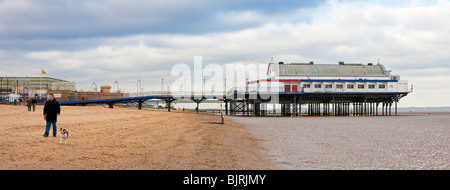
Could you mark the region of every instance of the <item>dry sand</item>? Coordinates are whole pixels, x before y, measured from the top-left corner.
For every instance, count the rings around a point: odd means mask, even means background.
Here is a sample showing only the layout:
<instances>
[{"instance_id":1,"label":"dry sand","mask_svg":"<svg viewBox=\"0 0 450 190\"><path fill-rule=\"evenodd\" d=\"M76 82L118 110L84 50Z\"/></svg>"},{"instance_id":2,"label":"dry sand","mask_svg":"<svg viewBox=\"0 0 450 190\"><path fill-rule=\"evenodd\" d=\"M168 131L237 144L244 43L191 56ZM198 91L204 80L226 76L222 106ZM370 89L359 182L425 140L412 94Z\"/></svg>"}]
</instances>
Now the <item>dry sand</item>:
<instances>
[{"instance_id":1,"label":"dry sand","mask_svg":"<svg viewBox=\"0 0 450 190\"><path fill-rule=\"evenodd\" d=\"M59 144L60 136L59 131L56 138L51 136L53 130L50 130L50 137L42 137L46 126L42 114L43 106L38 106L35 112L28 112L25 106L18 106L0 105L0 169L134 169L180 169L184 170L199 169L274 169L275 167L263 153L261 148L257 144L257 140L252 138L243 126L227 118L225 125L216 124L220 118L214 115L206 114L196 114L192 112L173 111L169 113L165 110L140 110L118 107L111 109L98 106L76 107L62 107L61 115L58 119L57 127L66 129L73 135L69 137L67 145Z\"/></svg>"},{"instance_id":2,"label":"dry sand","mask_svg":"<svg viewBox=\"0 0 450 190\"><path fill-rule=\"evenodd\" d=\"M264 152L282 169L394 169L412 169L416 170L427 169L450 170L450 113L433 113L429 116L425 113L401 113L402 116L392 117L381 116L375 117L310 117L288 118L277 118L267 117L263 118L241 117L231 117L232 119L245 125L247 130L256 138L265 140L258 142L265 150Z\"/></svg>"}]
</instances>

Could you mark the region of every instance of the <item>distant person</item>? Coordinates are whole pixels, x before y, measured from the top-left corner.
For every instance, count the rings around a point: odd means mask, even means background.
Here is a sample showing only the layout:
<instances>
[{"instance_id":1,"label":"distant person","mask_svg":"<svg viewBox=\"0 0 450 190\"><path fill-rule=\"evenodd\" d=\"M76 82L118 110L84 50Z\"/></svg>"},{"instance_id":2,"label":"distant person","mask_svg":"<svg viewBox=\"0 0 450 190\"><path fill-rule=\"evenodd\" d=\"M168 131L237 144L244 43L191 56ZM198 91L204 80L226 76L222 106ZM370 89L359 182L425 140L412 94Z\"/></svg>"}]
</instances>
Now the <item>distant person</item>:
<instances>
[{"instance_id":1,"label":"distant person","mask_svg":"<svg viewBox=\"0 0 450 190\"><path fill-rule=\"evenodd\" d=\"M33 113L34 111L35 113L35 109L37 101L34 97L32 100Z\"/></svg>"},{"instance_id":2,"label":"distant person","mask_svg":"<svg viewBox=\"0 0 450 190\"><path fill-rule=\"evenodd\" d=\"M19 98L19 106L21 106L22 98Z\"/></svg>"},{"instance_id":3,"label":"distant person","mask_svg":"<svg viewBox=\"0 0 450 190\"><path fill-rule=\"evenodd\" d=\"M56 123L57 121L57 116L61 115L60 114L60 107L59 102L55 100L53 94L50 94L49 96L49 100L45 103L44 110L43 109L44 118L46 121L46 127L45 134L42 136L47 137L48 137L50 129L50 126L53 125L53 136L56 137L57 129Z\"/></svg>"},{"instance_id":4,"label":"distant person","mask_svg":"<svg viewBox=\"0 0 450 190\"><path fill-rule=\"evenodd\" d=\"M14 106L18 105L17 104L17 99L14 99Z\"/></svg>"},{"instance_id":5,"label":"distant person","mask_svg":"<svg viewBox=\"0 0 450 190\"><path fill-rule=\"evenodd\" d=\"M27 101L27 105L26 106L28 107L28 111L31 111L32 101L33 101L30 97Z\"/></svg>"}]
</instances>

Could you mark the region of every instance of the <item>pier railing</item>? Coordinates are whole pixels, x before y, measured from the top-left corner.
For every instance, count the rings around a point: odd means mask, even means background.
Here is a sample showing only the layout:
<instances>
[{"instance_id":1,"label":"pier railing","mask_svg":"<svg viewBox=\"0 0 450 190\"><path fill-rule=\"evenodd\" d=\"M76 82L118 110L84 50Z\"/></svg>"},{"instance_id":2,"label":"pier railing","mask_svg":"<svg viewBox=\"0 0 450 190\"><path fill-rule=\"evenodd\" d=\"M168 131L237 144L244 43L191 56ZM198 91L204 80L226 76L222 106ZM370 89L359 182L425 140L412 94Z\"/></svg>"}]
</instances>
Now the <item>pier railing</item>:
<instances>
[{"instance_id":1,"label":"pier railing","mask_svg":"<svg viewBox=\"0 0 450 190\"><path fill-rule=\"evenodd\" d=\"M147 91L145 92L129 93L129 97L134 97L153 96L158 96L165 97L163 96L182 97L187 97L185 96L194 97L211 96L215 96L217 97L225 95L225 92L219 91L221 92L212 92L192 91L185 92L181 91Z\"/></svg>"}]
</instances>

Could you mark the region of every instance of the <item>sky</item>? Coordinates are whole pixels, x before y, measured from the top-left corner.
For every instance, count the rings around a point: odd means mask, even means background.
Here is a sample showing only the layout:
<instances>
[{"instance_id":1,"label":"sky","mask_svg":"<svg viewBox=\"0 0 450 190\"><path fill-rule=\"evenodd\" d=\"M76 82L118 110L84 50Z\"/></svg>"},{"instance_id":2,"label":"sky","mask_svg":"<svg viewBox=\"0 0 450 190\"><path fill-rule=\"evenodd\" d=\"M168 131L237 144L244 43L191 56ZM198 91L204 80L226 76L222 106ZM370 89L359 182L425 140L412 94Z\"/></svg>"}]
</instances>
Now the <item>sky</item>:
<instances>
[{"instance_id":1,"label":"sky","mask_svg":"<svg viewBox=\"0 0 450 190\"><path fill-rule=\"evenodd\" d=\"M161 79L165 78L166 85L171 82L171 68L178 63L194 65L194 56L202 56L204 66L211 63L222 65L233 63L252 64L265 64L271 61L297 62L334 63L341 61L356 63L381 63L394 74L414 85L414 91L399 102L402 107L425 107L450 106L450 52L450 0L444 0L376 0L372 1L354 0L285 1L251 0L244 1L230 0L192 0L188 1L138 0L127 1L123 0L0 0L0 76L40 76L40 69L44 69L48 76L76 82L78 90L90 90L92 82L98 85L113 85L114 81L118 81L120 89L130 92L136 92L137 81L141 79L143 91L160 90Z\"/></svg>"}]
</instances>

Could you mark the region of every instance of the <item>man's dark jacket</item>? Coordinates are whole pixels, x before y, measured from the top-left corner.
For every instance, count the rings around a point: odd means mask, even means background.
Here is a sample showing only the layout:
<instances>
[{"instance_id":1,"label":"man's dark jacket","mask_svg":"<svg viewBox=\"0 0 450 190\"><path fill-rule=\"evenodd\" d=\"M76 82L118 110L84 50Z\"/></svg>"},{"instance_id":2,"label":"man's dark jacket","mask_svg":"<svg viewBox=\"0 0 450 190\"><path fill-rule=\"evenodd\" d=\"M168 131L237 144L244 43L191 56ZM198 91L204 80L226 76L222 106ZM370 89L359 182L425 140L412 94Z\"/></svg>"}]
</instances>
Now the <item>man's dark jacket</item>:
<instances>
[{"instance_id":1,"label":"man's dark jacket","mask_svg":"<svg viewBox=\"0 0 450 190\"><path fill-rule=\"evenodd\" d=\"M46 121L52 122L53 121L57 122L57 114L60 114L60 107L59 102L54 99L52 100L54 101L50 101L50 100L45 103L44 110L43 112L44 116L47 114L46 119Z\"/></svg>"}]
</instances>

